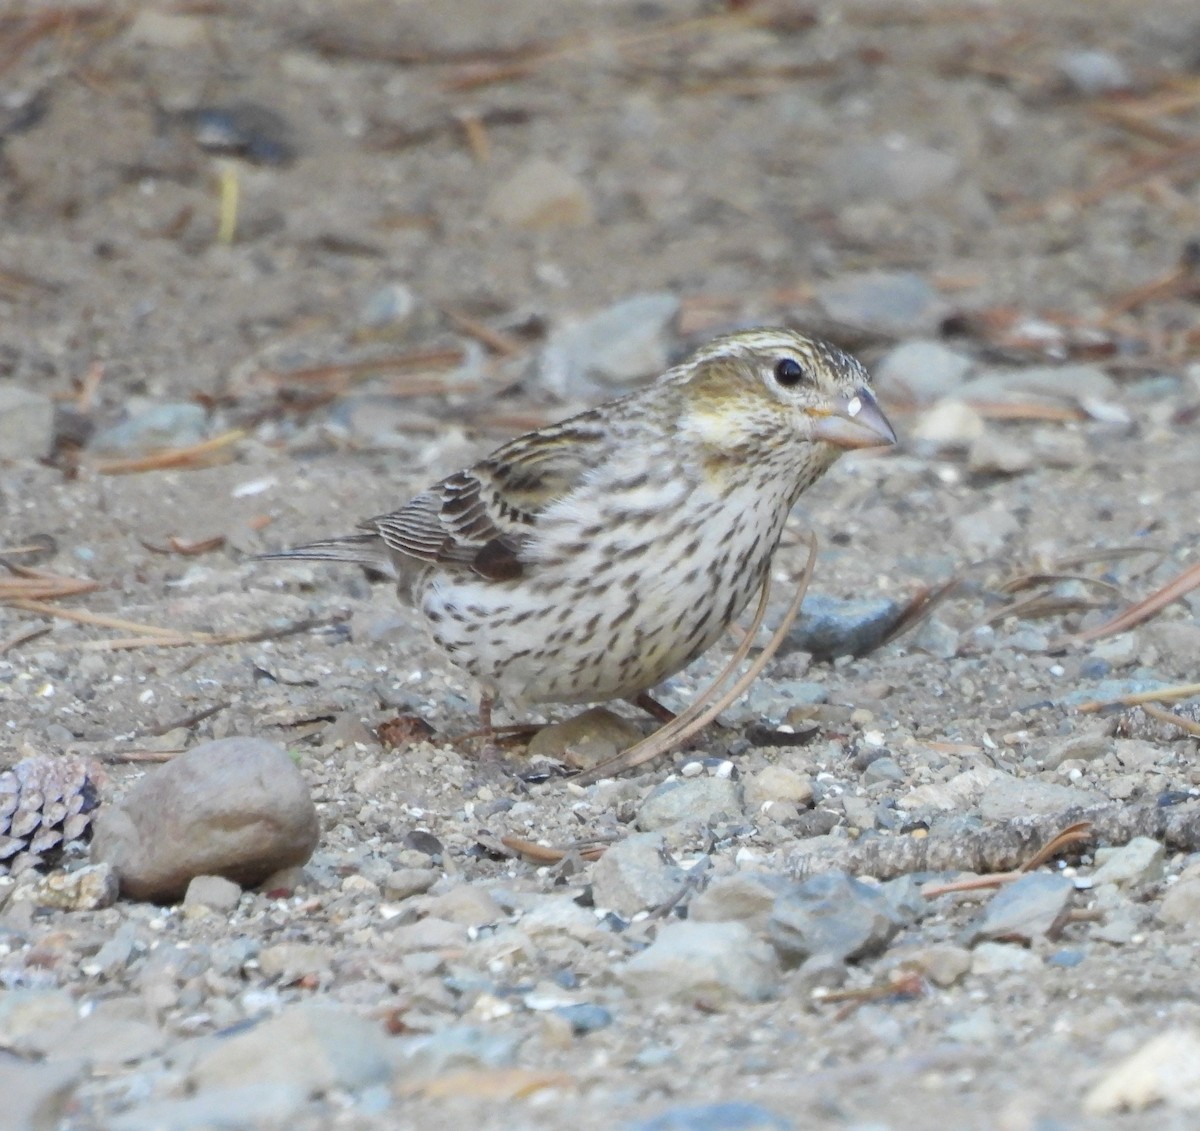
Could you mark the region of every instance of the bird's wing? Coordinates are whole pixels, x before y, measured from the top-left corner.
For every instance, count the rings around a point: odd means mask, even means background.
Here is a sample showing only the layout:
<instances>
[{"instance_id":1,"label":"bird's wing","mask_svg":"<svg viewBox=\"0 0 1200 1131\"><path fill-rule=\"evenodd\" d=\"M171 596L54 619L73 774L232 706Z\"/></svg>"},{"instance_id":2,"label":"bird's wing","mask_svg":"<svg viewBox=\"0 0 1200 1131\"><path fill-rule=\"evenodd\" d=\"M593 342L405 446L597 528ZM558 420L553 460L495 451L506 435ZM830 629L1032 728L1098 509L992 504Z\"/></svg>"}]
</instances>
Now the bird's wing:
<instances>
[{"instance_id":1,"label":"bird's wing","mask_svg":"<svg viewBox=\"0 0 1200 1131\"><path fill-rule=\"evenodd\" d=\"M455 473L424 492L397 511L368 520L362 528L375 532L392 552L421 561L462 564L491 579L506 580L520 576L523 570L522 549L548 505L570 493L603 455L604 432L595 413L590 412L517 438L469 469Z\"/></svg>"}]
</instances>

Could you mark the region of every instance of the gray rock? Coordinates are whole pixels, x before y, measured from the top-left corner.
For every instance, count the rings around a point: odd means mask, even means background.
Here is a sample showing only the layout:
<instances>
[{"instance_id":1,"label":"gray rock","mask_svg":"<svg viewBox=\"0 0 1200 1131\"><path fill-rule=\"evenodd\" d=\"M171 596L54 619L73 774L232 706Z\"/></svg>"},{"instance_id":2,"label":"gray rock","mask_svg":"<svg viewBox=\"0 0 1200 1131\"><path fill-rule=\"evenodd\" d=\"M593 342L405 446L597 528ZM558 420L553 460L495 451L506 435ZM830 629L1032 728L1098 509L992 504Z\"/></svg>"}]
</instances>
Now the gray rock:
<instances>
[{"instance_id":1,"label":"gray rock","mask_svg":"<svg viewBox=\"0 0 1200 1131\"><path fill-rule=\"evenodd\" d=\"M1069 906L1075 889L1072 881L1068 877L1047 873L1035 872L1024 876L1003 888L990 900L974 923L968 927L967 936L971 943L983 940L1008 940L1029 941L1046 935Z\"/></svg>"},{"instance_id":2,"label":"gray rock","mask_svg":"<svg viewBox=\"0 0 1200 1131\"><path fill-rule=\"evenodd\" d=\"M1156 881L1163 877L1165 870L1165 848L1159 841L1139 835L1120 848L1099 848L1095 854L1097 869L1091 878L1094 885L1110 883L1122 888L1129 888Z\"/></svg>"},{"instance_id":3,"label":"gray rock","mask_svg":"<svg viewBox=\"0 0 1200 1131\"><path fill-rule=\"evenodd\" d=\"M101 999L92 1010L55 1039L51 1059L78 1058L92 1064L97 1072L107 1073L159 1053L168 1044L168 1034L151 1020L141 997Z\"/></svg>"},{"instance_id":4,"label":"gray rock","mask_svg":"<svg viewBox=\"0 0 1200 1131\"><path fill-rule=\"evenodd\" d=\"M793 1123L760 1105L746 1102L721 1102L709 1104L671 1108L655 1117L627 1125L627 1131L792 1131Z\"/></svg>"},{"instance_id":5,"label":"gray rock","mask_svg":"<svg viewBox=\"0 0 1200 1131\"><path fill-rule=\"evenodd\" d=\"M987 426L981 414L961 399L947 398L938 401L922 413L911 430L911 436L923 454L928 454L946 449L964 449L977 442L984 436Z\"/></svg>"},{"instance_id":6,"label":"gray rock","mask_svg":"<svg viewBox=\"0 0 1200 1131\"><path fill-rule=\"evenodd\" d=\"M946 943L932 943L901 953L904 963L917 967L934 985L947 988L962 979L972 967L972 952L964 947Z\"/></svg>"},{"instance_id":7,"label":"gray rock","mask_svg":"<svg viewBox=\"0 0 1200 1131\"><path fill-rule=\"evenodd\" d=\"M629 384L659 373L667 367L672 341L671 327L679 311L679 297L669 293L645 293L627 298L585 319L565 323L553 332L542 353L540 364L540 379L547 388L561 397L591 397L599 390Z\"/></svg>"},{"instance_id":8,"label":"gray rock","mask_svg":"<svg viewBox=\"0 0 1200 1131\"><path fill-rule=\"evenodd\" d=\"M96 430L89 443L89 450L96 454L115 456L129 456L144 455L156 450L186 446L200 442L205 438L207 429L207 412L202 406L192 403L163 403L148 406L118 425Z\"/></svg>"},{"instance_id":9,"label":"gray rock","mask_svg":"<svg viewBox=\"0 0 1200 1131\"><path fill-rule=\"evenodd\" d=\"M958 654L960 643L960 635L957 629L935 616L926 619L913 636L909 637L907 642L909 647L926 653L940 659L952 659Z\"/></svg>"},{"instance_id":10,"label":"gray rock","mask_svg":"<svg viewBox=\"0 0 1200 1131\"><path fill-rule=\"evenodd\" d=\"M102 808L96 818L92 860L114 866L124 895L139 899L171 900L182 896L193 877L217 874L249 888L280 869L307 862L320 834L315 808L303 778L283 747L254 738L228 738L199 745L149 774L119 803Z\"/></svg>"},{"instance_id":11,"label":"gray rock","mask_svg":"<svg viewBox=\"0 0 1200 1131\"><path fill-rule=\"evenodd\" d=\"M742 921L756 931L764 930L777 897L792 886L792 882L781 876L769 873L738 872L731 875L714 879L705 890L692 899L688 908L689 920L696 922Z\"/></svg>"},{"instance_id":12,"label":"gray rock","mask_svg":"<svg viewBox=\"0 0 1200 1131\"><path fill-rule=\"evenodd\" d=\"M897 204L911 204L937 193L951 183L959 173L961 166L957 156L904 140L894 143L889 141L856 142L837 148L825 162L825 173L830 183L828 187L841 200L883 200Z\"/></svg>"},{"instance_id":13,"label":"gray rock","mask_svg":"<svg viewBox=\"0 0 1200 1131\"><path fill-rule=\"evenodd\" d=\"M229 912L237 907L242 895L242 889L236 884L220 876L200 875L191 880L187 887L183 902L185 906L203 906L219 912Z\"/></svg>"},{"instance_id":14,"label":"gray rock","mask_svg":"<svg viewBox=\"0 0 1200 1131\"><path fill-rule=\"evenodd\" d=\"M514 1065L521 1038L515 1034L494 1032L478 1026L455 1025L431 1034L411 1038L401 1043L397 1056L397 1075L404 1079L422 1079L440 1076L452 1071L505 1068Z\"/></svg>"},{"instance_id":15,"label":"gray rock","mask_svg":"<svg viewBox=\"0 0 1200 1131\"><path fill-rule=\"evenodd\" d=\"M1060 53L1056 61L1058 69L1065 79L1082 94L1090 96L1132 89L1133 81L1129 71L1123 62L1109 52L1101 50L1071 49Z\"/></svg>"},{"instance_id":16,"label":"gray rock","mask_svg":"<svg viewBox=\"0 0 1200 1131\"><path fill-rule=\"evenodd\" d=\"M335 1089L355 1090L391 1079L394 1050L380 1023L363 1018L342 1007L315 1002L286 1007L283 1012L244 1030L213 1039L210 1049L199 1056L188 1072L189 1085L199 1090L240 1088L255 1085L274 1085L304 1089L306 1096L319 1096Z\"/></svg>"},{"instance_id":17,"label":"gray rock","mask_svg":"<svg viewBox=\"0 0 1200 1131\"><path fill-rule=\"evenodd\" d=\"M982 942L970 952L971 957L970 966L972 974L979 977L995 977L1012 973L1031 975L1038 973L1042 967L1042 960L1034 953L1022 946L1014 943Z\"/></svg>"},{"instance_id":18,"label":"gray rock","mask_svg":"<svg viewBox=\"0 0 1200 1131\"><path fill-rule=\"evenodd\" d=\"M0 996L0 1048L23 1057L43 1058L50 1055L60 1034L77 1024L79 1020L78 1005L66 990L52 989L7 989Z\"/></svg>"},{"instance_id":19,"label":"gray rock","mask_svg":"<svg viewBox=\"0 0 1200 1131\"><path fill-rule=\"evenodd\" d=\"M861 598L841 599L818 594L809 594L805 598L801 611L782 645L781 653L800 651L808 652L817 660L833 659L842 656L863 654L876 648L898 620L903 611L903 605L888 598Z\"/></svg>"},{"instance_id":20,"label":"gray rock","mask_svg":"<svg viewBox=\"0 0 1200 1131\"><path fill-rule=\"evenodd\" d=\"M371 294L363 305L359 317L361 324L371 328L390 327L394 328L410 319L416 310L417 301L411 289L403 283L391 282L385 284Z\"/></svg>"},{"instance_id":21,"label":"gray rock","mask_svg":"<svg viewBox=\"0 0 1200 1131\"><path fill-rule=\"evenodd\" d=\"M1009 432L1002 433L995 428L988 428L972 442L969 449L967 463L968 471L977 475L1013 476L1026 473L1034 469L1037 462L1032 452L1017 442Z\"/></svg>"},{"instance_id":22,"label":"gray rock","mask_svg":"<svg viewBox=\"0 0 1200 1131\"><path fill-rule=\"evenodd\" d=\"M573 173L543 157L534 157L527 160L506 177L496 182L488 196L485 207L490 216L511 227L541 229L587 226L594 221L594 205L586 187Z\"/></svg>"},{"instance_id":23,"label":"gray rock","mask_svg":"<svg viewBox=\"0 0 1200 1131\"><path fill-rule=\"evenodd\" d=\"M1070 403L1086 401L1108 402L1119 396L1119 386L1101 367L1088 364L1069 364L1060 366L1039 366L1013 370L991 370L981 373L963 385L960 396L969 401L986 402L1024 397L1034 395Z\"/></svg>"},{"instance_id":24,"label":"gray rock","mask_svg":"<svg viewBox=\"0 0 1200 1131\"><path fill-rule=\"evenodd\" d=\"M742 815L741 786L727 778L705 776L685 779L674 779L663 782L649 794L638 812L637 825L643 832L652 832L684 821L711 824L723 819L739 819Z\"/></svg>"},{"instance_id":25,"label":"gray rock","mask_svg":"<svg viewBox=\"0 0 1200 1131\"><path fill-rule=\"evenodd\" d=\"M1106 1068L1083 1100L1083 1110L1089 1115L1105 1115L1123 1111L1140 1111L1155 1105L1163 1105L1168 1109L1195 1111L1200 1105L1200 1031L1178 1028L1157 1034L1116 1065ZM1165 1127L1173 1122L1166 1114L1157 1113L1152 1125Z\"/></svg>"},{"instance_id":26,"label":"gray rock","mask_svg":"<svg viewBox=\"0 0 1200 1131\"><path fill-rule=\"evenodd\" d=\"M3 1098L0 1108L0 1131L50 1131L63 1125L72 1095L88 1074L85 1062L65 1060L39 1063L12 1058L0 1053L0 1094Z\"/></svg>"},{"instance_id":27,"label":"gray rock","mask_svg":"<svg viewBox=\"0 0 1200 1131\"><path fill-rule=\"evenodd\" d=\"M883 398L925 405L953 395L971 369L972 359L949 348L935 340L920 339L904 342L884 356L874 368L874 385Z\"/></svg>"},{"instance_id":28,"label":"gray rock","mask_svg":"<svg viewBox=\"0 0 1200 1131\"><path fill-rule=\"evenodd\" d=\"M1001 777L991 779L985 787L979 801L980 816L986 821L1001 822L1024 816L1056 813L1100 803L1103 799L1098 793L1031 778L1016 778L1006 774Z\"/></svg>"},{"instance_id":29,"label":"gray rock","mask_svg":"<svg viewBox=\"0 0 1200 1131\"><path fill-rule=\"evenodd\" d=\"M953 542L972 554L987 555L999 552L1010 538L1020 533L1022 527L1016 516L1006 509L990 506L983 509L959 516L952 524L952 534Z\"/></svg>"},{"instance_id":30,"label":"gray rock","mask_svg":"<svg viewBox=\"0 0 1200 1131\"><path fill-rule=\"evenodd\" d=\"M1053 744L1041 758L1042 764L1048 769L1056 769L1064 762L1070 760L1094 761L1104 758L1114 750L1114 740L1103 727L1074 734Z\"/></svg>"},{"instance_id":31,"label":"gray rock","mask_svg":"<svg viewBox=\"0 0 1200 1131\"><path fill-rule=\"evenodd\" d=\"M1162 900L1157 913L1158 921L1168 925L1194 928L1200 921L1200 876L1181 878L1177 883L1168 888Z\"/></svg>"},{"instance_id":32,"label":"gray rock","mask_svg":"<svg viewBox=\"0 0 1200 1131\"><path fill-rule=\"evenodd\" d=\"M653 944L617 968L616 975L629 993L645 997L664 997L691 1002L700 1001L713 1005L729 1005L736 1001L764 1001L774 996L779 987L780 973L775 953L742 923L674 921L664 924Z\"/></svg>"},{"instance_id":33,"label":"gray rock","mask_svg":"<svg viewBox=\"0 0 1200 1131\"><path fill-rule=\"evenodd\" d=\"M440 871L430 868L419 868L409 867L393 870L385 879L382 886L384 897L389 900L401 901L429 890L439 877Z\"/></svg>"},{"instance_id":34,"label":"gray rock","mask_svg":"<svg viewBox=\"0 0 1200 1131\"><path fill-rule=\"evenodd\" d=\"M606 1028L613 1023L613 1014L608 1010L592 1003L577 1003L555 1007L552 1013L566 1021L571 1028L573 1035L580 1036Z\"/></svg>"},{"instance_id":35,"label":"gray rock","mask_svg":"<svg viewBox=\"0 0 1200 1131\"><path fill-rule=\"evenodd\" d=\"M831 872L805 881L777 899L769 921L769 938L784 960L795 963L815 954L827 954L846 960L854 960L882 951L899 929L900 923L881 891L844 873Z\"/></svg>"},{"instance_id":36,"label":"gray rock","mask_svg":"<svg viewBox=\"0 0 1200 1131\"><path fill-rule=\"evenodd\" d=\"M933 331L948 311L948 306L927 280L915 272L866 271L841 276L817 286L817 300L829 317L849 325L904 337L917 333Z\"/></svg>"},{"instance_id":37,"label":"gray rock","mask_svg":"<svg viewBox=\"0 0 1200 1131\"><path fill-rule=\"evenodd\" d=\"M106 1120L105 1126L113 1131L239 1131L248 1127L282 1126L298 1115L308 1100L309 1089L301 1083L256 1083L237 1087L209 1089L189 1098L159 1100L141 1105Z\"/></svg>"},{"instance_id":38,"label":"gray rock","mask_svg":"<svg viewBox=\"0 0 1200 1131\"><path fill-rule=\"evenodd\" d=\"M863 772L863 781L865 785L869 785L881 783L891 783L895 784L907 782L908 776L895 760L889 756L882 756L871 761Z\"/></svg>"},{"instance_id":39,"label":"gray rock","mask_svg":"<svg viewBox=\"0 0 1200 1131\"><path fill-rule=\"evenodd\" d=\"M50 454L54 437L54 404L49 396L5 381L0 383L0 460L43 459Z\"/></svg>"},{"instance_id":40,"label":"gray rock","mask_svg":"<svg viewBox=\"0 0 1200 1131\"><path fill-rule=\"evenodd\" d=\"M626 918L642 910L662 904L677 896L687 880L687 871L666 860L663 837L656 833L634 834L611 846L592 867L591 875L594 902L597 907L611 910Z\"/></svg>"},{"instance_id":41,"label":"gray rock","mask_svg":"<svg viewBox=\"0 0 1200 1131\"><path fill-rule=\"evenodd\" d=\"M1157 649L1165 664L1182 674L1200 672L1200 622L1183 620L1179 621L1157 620L1139 630L1144 643Z\"/></svg>"}]
</instances>

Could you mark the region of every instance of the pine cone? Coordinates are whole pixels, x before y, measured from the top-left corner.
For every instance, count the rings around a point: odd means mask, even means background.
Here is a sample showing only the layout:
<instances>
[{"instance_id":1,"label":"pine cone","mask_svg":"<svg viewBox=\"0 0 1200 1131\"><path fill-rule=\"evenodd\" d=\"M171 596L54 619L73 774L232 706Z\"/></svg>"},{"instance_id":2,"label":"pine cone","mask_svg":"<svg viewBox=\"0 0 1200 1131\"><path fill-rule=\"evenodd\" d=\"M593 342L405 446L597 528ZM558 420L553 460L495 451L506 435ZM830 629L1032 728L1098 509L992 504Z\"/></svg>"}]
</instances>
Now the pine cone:
<instances>
[{"instance_id":1,"label":"pine cone","mask_svg":"<svg viewBox=\"0 0 1200 1131\"><path fill-rule=\"evenodd\" d=\"M95 777L88 763L69 757L36 756L24 760L11 769L0 773L0 874L10 873L14 875L47 862L47 856L55 856L69 845L90 838L92 815L99 803Z\"/></svg>"}]
</instances>

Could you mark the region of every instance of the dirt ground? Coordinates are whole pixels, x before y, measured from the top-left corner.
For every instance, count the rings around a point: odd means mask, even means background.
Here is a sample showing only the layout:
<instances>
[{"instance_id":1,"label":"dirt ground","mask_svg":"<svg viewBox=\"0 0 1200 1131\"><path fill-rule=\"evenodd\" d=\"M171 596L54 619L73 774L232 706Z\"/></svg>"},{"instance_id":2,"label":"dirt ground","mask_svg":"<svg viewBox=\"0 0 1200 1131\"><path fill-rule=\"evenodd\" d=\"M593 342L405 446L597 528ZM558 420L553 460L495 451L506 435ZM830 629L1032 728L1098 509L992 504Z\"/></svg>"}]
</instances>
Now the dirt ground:
<instances>
[{"instance_id":1,"label":"dirt ground","mask_svg":"<svg viewBox=\"0 0 1200 1131\"><path fill-rule=\"evenodd\" d=\"M127 755L240 734L277 740L292 750L319 804L323 843L293 904L247 893L237 915L213 922L123 902L100 912L45 913L5 934L0 993L29 984L30 952L65 947L41 982L99 999L139 993L136 968L100 978L76 963L124 925L212 948L239 936L307 941L342 956L318 983L275 983L276 1004L322 995L361 1011L408 1007L431 1029L461 1019L524 1039L520 1063L561 1072L572 1082L514 1108L472 1088L370 1105L319 1100L282 1120L296 1126L614 1127L688 1104L753 1101L801 1128L986 1128L1192 1127L1197 1095L1121 1116L1086 1101L1112 1067L1162 1033L1200 1030L1195 926L1163 920L1160 904L1200 847L1168 842L1163 873L1122 897L1128 936L1092 936L1101 913L1019 950L1039 960L845 1008L814 1004L808 983L784 973L773 1000L712 1010L625 994L610 971L638 941L581 942L570 963L589 1001L605 1001L615 1024L572 1040L540 1027L533 1010L487 1013L478 993L444 988L472 971L502 989L548 977L528 955L461 954L406 986L345 959L375 947L368 895L337 886L413 863L413 830L438 837L445 883L527 893L578 893L589 881L480 848L507 834L554 844L627 831L645 795L688 759L729 756L747 782L778 761L815 782L816 800L784 821L747 807L740 826L674 843L676 857L797 875L798 860L912 832L844 804L852 796L910 811L906 797L980 767L1119 807L1197 797L1196 741L1182 732L1051 765L1046 752L1109 717L1078 713L1080 702L1200 678L1200 599L1192 591L1125 634L1054 648L1185 573L1198 559L1200 348L1195 242L1200 230L1200 12L1191 0L975 3L874 0L816 3L419 3L216 0L173 4L8 4L0 19L0 381L55 398L53 450L0 464L0 545L12 549L49 535L53 551L9 560L100 584L54 606L133 622L108 626L0 606L0 769L32 753L75 752L104 763L110 797L149 771ZM813 590L836 598L908 598L958 577L962 584L913 632L856 660L783 656L702 745L597 793L573 792L558 776L528 784L484 781L469 753L441 741L472 728L475 689L428 645L388 587L351 570L252 562L253 554L350 529L522 430L604 398L604 386L554 382L545 358L556 331L637 294L675 295L668 355L732 326L782 322L823 332L875 366L902 343L938 339L987 373L1084 364L1093 383L1079 394L983 398L946 433L931 399L880 390L902 442L890 453L845 460L800 503L777 564L776 608L801 565L800 532L811 528L822 544ZM161 1049L149 1060L85 1078L62 1126L102 1127L168 1088ZM144 450L111 430L151 406L201 405L199 432L171 423L165 445L214 444L181 465L117 474ZM856 322L829 295L866 271L913 273L933 295L907 324L869 310ZM958 944L979 903L949 903L848 977L851 988L878 987L910 948ZM253 1005L198 1012L183 991L154 1015L169 1046L254 1015ZM752 727L776 728L821 683L823 733L803 748L745 741ZM438 737L397 751L380 746L372 729L398 713L421 715ZM142 627L267 637L242 643L154 647ZM706 658L664 694L678 707L720 657ZM886 746L900 779L869 778L871 744ZM1041 606L1005 607L1033 592Z\"/></svg>"}]
</instances>

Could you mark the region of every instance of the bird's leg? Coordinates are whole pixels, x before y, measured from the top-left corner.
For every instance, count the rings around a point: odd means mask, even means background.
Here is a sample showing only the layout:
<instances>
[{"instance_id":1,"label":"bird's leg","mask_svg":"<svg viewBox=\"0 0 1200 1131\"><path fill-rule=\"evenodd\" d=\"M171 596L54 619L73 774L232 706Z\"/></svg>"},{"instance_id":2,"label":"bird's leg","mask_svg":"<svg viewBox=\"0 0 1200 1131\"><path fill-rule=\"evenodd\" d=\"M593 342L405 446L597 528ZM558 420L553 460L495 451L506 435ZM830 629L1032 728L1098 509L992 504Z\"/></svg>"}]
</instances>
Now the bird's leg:
<instances>
[{"instance_id":1,"label":"bird's leg","mask_svg":"<svg viewBox=\"0 0 1200 1131\"><path fill-rule=\"evenodd\" d=\"M631 704L649 714L659 723L666 724L674 720L676 716L672 711L660 703L647 692L642 692L628 700Z\"/></svg>"},{"instance_id":2,"label":"bird's leg","mask_svg":"<svg viewBox=\"0 0 1200 1131\"><path fill-rule=\"evenodd\" d=\"M481 735L480 756L484 761L493 761L499 758L500 752L496 740L496 732L494 727L492 714L495 698L491 693L485 691L481 694L479 706L479 715Z\"/></svg>"}]
</instances>

